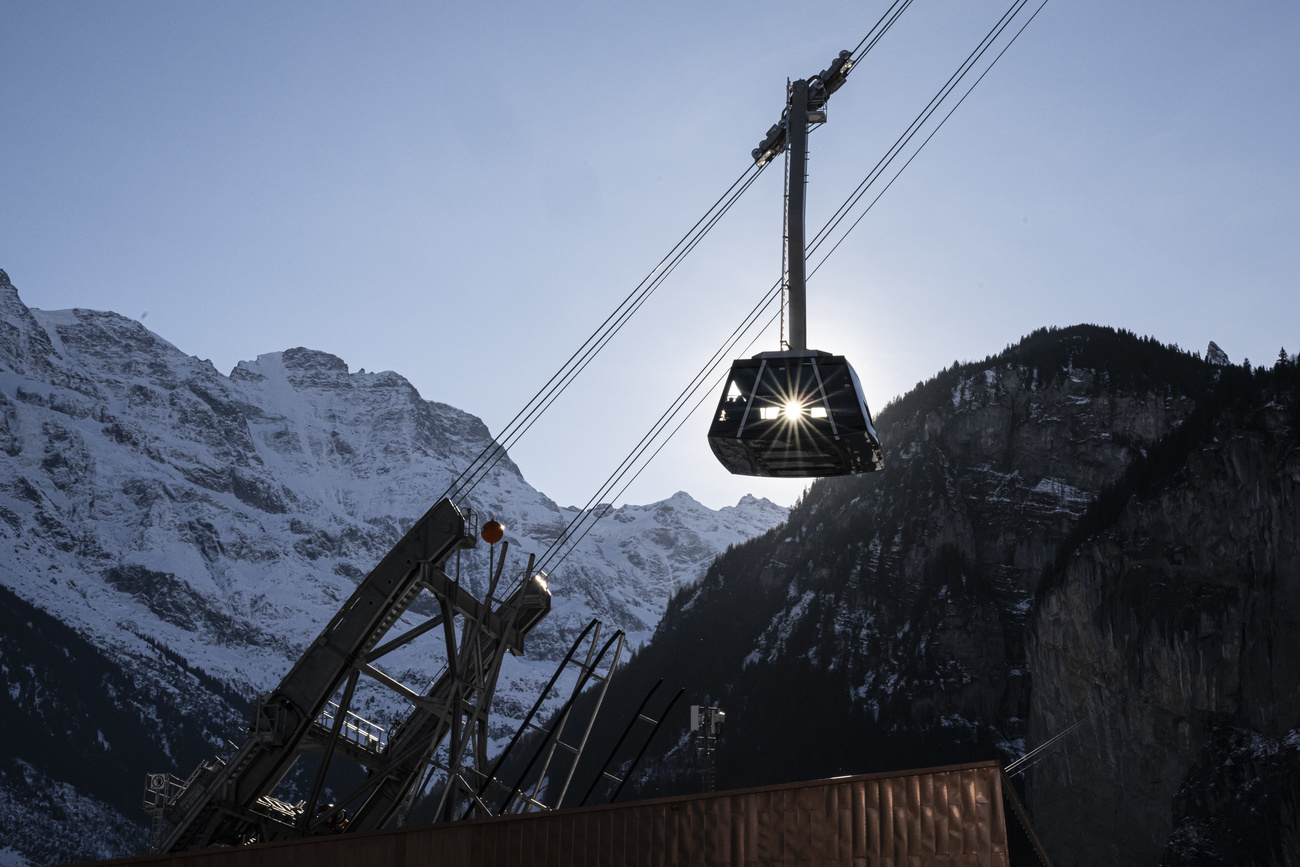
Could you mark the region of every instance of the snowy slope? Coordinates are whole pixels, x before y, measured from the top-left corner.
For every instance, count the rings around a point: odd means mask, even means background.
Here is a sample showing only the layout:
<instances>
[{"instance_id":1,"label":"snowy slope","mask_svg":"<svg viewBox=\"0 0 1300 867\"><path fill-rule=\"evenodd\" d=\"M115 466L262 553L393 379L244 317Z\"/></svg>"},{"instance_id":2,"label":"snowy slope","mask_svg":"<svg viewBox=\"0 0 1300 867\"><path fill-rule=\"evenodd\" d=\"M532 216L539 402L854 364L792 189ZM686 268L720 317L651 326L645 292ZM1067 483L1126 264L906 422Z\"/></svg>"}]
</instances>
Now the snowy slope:
<instances>
[{"instance_id":1,"label":"snowy slope","mask_svg":"<svg viewBox=\"0 0 1300 867\"><path fill-rule=\"evenodd\" d=\"M127 318L94 310L29 310L0 270L0 584L40 611L52 614L142 683L168 690L186 707L186 689L175 685L177 663L249 699L273 686L368 571L491 440L485 424L465 412L425 399L399 374L352 372L337 356L302 348L262 355L224 375ZM612 510L551 577L553 613L530 639L527 656L505 671L499 704L524 709L571 640L592 616L628 632L634 645L647 640L673 591L700 576L717 553L784 520L786 509L752 497L716 512L680 493L662 502ZM466 502L482 517L502 520L512 547L507 573L524 569L529 551L540 554L577 512L559 507L529 484L509 459L501 461ZM396 658L389 672L417 687L442 664L432 642ZM463 580L480 588L486 575L486 545L461 557ZM361 698L364 710L384 722L402 704L374 689ZM196 711L215 697L189 702ZM40 769L39 757L17 756ZM240 715L226 700L227 717Z\"/></svg>"}]
</instances>

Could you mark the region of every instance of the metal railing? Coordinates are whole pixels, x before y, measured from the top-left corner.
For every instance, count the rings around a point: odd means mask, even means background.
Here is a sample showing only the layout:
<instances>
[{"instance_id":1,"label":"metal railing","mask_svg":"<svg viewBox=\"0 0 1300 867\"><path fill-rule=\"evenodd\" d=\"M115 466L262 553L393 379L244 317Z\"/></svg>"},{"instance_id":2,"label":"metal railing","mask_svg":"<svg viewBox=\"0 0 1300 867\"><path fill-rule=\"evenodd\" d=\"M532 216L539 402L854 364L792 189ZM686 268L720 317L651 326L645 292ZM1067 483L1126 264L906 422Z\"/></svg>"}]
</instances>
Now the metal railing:
<instances>
[{"instance_id":1,"label":"metal railing","mask_svg":"<svg viewBox=\"0 0 1300 867\"><path fill-rule=\"evenodd\" d=\"M365 719L349 710L344 717L340 737L365 750L376 754L382 751L387 745L388 732L383 726ZM317 724L332 732L338 711L338 703L330 700L317 719Z\"/></svg>"}]
</instances>

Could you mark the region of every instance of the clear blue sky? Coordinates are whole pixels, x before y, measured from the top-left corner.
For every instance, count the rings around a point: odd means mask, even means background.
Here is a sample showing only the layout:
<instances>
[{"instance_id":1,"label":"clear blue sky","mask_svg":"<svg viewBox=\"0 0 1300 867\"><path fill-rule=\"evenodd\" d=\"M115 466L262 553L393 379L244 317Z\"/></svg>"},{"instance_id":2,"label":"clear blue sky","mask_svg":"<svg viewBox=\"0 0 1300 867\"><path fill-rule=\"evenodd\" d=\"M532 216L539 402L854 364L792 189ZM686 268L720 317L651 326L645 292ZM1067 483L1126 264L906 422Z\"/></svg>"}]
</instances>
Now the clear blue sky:
<instances>
[{"instance_id":1,"label":"clear blue sky","mask_svg":"<svg viewBox=\"0 0 1300 867\"><path fill-rule=\"evenodd\" d=\"M746 165L749 152L780 112L786 78L810 75L862 37L886 3L452 3L0 2L0 261L30 306L107 308L132 317L226 373L239 360L301 344L340 355L354 368L398 370L428 398L458 405L499 429ZM1203 351L1212 338L1234 358L1272 363L1280 346L1300 351L1300 86L1300 5L1289 1L1053 0L810 284L809 343L852 359L876 408L956 359L982 358L1039 326L1092 322L1120 326ZM766 175L513 454L532 483L564 504L583 502L779 271L781 177ZM819 226L998 17L1004 2L918 0L830 102L830 121L812 140L809 222ZM684 489L716 508L748 492L790 503L802 486L729 476L710 457L700 414L625 496L644 503Z\"/></svg>"}]
</instances>

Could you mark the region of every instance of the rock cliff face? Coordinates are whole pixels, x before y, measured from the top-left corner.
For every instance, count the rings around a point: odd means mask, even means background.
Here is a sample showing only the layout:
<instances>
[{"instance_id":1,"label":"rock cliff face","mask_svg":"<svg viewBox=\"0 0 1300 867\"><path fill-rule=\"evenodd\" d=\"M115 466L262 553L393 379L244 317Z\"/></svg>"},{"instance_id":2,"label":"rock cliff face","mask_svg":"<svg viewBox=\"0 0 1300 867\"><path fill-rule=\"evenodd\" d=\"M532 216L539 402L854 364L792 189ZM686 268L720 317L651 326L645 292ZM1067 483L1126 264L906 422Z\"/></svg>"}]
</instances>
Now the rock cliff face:
<instances>
[{"instance_id":1,"label":"rock cliff face","mask_svg":"<svg viewBox=\"0 0 1300 867\"><path fill-rule=\"evenodd\" d=\"M1028 662L1033 677L1029 740L1037 743L1096 713L1030 770L1029 793L1042 832L1060 865L1156 864L1173 838L1164 864L1293 864L1300 854L1300 512L1300 379L1290 365L1257 383L1246 382L1230 399L1202 409L1187 430L1127 476L1098 509L1097 526L1044 585L1029 631Z\"/></svg>"},{"instance_id":2,"label":"rock cliff face","mask_svg":"<svg viewBox=\"0 0 1300 867\"><path fill-rule=\"evenodd\" d=\"M227 750L225 737L240 737L249 699L276 684L359 581L491 440L485 424L466 412L425 399L399 374L353 372L333 354L300 348L263 355L223 375L208 362L188 356L135 321L108 312L29 310L0 270L0 584L6 628L0 636L0 703L0 816L17 821L19 803L31 838L22 848L43 863L101 856L103 849L72 850L56 819L60 803L90 805L125 828L143 821L136 783L150 769L189 773L200 757ZM530 638L528 659L511 660L498 693L502 738L529 707L574 634L593 616L628 632L634 646L648 638L672 591L698 578L717 553L781 521L788 510L752 496L716 512L681 493L660 503L619 508L595 527L553 577L554 613ZM472 494L467 505L506 524L517 569L546 548L575 515L533 488L506 458ZM403 653L390 674L418 685L443 662L432 644ZM360 711L384 723L404 708L392 693L372 687L359 700ZM68 730L83 764L60 764L52 745L21 733ZM462 557L462 577L473 588L485 582L487 545ZM76 654L84 663L69 670L104 672L104 677L70 686L59 653ZM63 785L69 798L31 807L33 792L54 792ZM48 637L34 644L18 637L33 630Z\"/></svg>"},{"instance_id":3,"label":"rock cliff face","mask_svg":"<svg viewBox=\"0 0 1300 867\"><path fill-rule=\"evenodd\" d=\"M982 363L955 365L880 412L877 423L886 451L886 471L856 478L820 480L793 510L787 524L722 556L701 583L674 596L651 644L636 659L646 676L673 673L696 698L720 701L728 712L729 748L719 756L719 785L736 785L1017 754L1023 748L1028 708L1024 631L1039 580L1090 503L1138 457L1186 419L1215 376L1214 368L1190 354L1110 329L1082 326L1038 333ZM684 751L665 757L645 784L645 792L689 790L691 757Z\"/></svg>"},{"instance_id":4,"label":"rock cliff face","mask_svg":"<svg viewBox=\"0 0 1300 867\"><path fill-rule=\"evenodd\" d=\"M1029 803L1050 852L1060 865L1294 864L1300 723L1300 562L1296 486L1295 361L1256 376L1108 328L1078 327L1038 333L986 362L954 366L879 413L878 425L887 453L884 473L815 483L782 526L721 556L700 583L674 596L654 638L632 664L616 702L631 703L631 683L662 674L686 684L690 702L715 702L727 711L727 740L717 756L720 787L998 757L1009 761L1097 711L1097 716L1041 754L1029 772ZM637 778L643 795L696 790L696 760L688 740L668 738Z\"/></svg>"}]
</instances>

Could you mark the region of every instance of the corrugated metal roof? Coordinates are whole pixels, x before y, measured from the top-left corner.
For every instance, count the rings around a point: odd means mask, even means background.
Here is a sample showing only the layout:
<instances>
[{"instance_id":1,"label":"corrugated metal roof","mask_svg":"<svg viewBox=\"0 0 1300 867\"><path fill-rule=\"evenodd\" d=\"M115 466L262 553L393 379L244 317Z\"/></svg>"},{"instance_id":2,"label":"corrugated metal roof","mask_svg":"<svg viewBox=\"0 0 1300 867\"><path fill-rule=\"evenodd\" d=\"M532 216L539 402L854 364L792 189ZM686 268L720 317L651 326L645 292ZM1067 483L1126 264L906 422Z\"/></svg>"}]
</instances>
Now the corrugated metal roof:
<instances>
[{"instance_id":1,"label":"corrugated metal roof","mask_svg":"<svg viewBox=\"0 0 1300 867\"><path fill-rule=\"evenodd\" d=\"M697 865L808 865L812 867L1009 867L1001 772L995 761L898 773L876 774L500 818L189 853L100 862L104 864L161 867L345 867L368 865L463 867L545 867Z\"/></svg>"}]
</instances>

